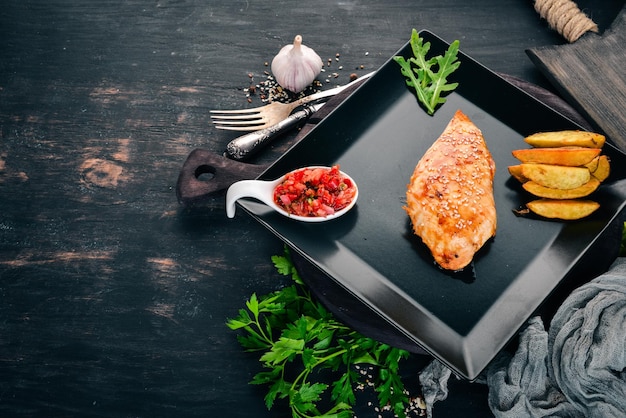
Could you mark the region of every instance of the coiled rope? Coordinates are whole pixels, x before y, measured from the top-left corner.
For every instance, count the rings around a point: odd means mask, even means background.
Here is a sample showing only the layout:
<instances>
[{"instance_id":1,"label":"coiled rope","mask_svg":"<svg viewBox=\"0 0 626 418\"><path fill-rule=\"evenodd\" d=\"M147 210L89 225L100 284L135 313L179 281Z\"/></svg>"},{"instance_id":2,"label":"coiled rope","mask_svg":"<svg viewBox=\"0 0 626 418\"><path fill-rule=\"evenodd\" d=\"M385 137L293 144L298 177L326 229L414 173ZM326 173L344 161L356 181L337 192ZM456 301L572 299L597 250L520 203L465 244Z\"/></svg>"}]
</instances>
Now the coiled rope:
<instances>
[{"instance_id":1,"label":"coiled rope","mask_svg":"<svg viewBox=\"0 0 626 418\"><path fill-rule=\"evenodd\" d=\"M579 9L577 5L571 0L535 0L534 7L541 17L545 19L551 28L563 36L568 42L572 43L585 33L589 31L598 32L598 28L595 22Z\"/></svg>"}]
</instances>

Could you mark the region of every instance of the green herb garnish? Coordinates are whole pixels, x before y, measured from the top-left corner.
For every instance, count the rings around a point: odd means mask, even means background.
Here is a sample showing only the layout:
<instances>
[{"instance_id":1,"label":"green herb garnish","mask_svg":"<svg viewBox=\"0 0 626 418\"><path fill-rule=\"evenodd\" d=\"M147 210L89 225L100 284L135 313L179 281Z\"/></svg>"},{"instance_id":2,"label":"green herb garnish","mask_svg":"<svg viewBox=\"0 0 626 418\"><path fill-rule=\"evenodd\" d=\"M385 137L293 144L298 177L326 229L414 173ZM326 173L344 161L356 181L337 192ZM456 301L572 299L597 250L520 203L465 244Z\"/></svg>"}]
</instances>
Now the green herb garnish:
<instances>
[{"instance_id":1,"label":"green herb garnish","mask_svg":"<svg viewBox=\"0 0 626 418\"><path fill-rule=\"evenodd\" d=\"M425 106L429 115L433 115L437 105L445 103L446 99L442 97L442 93L449 92L457 87L459 83L448 83L447 79L460 65L457 56L459 48L459 40L452 42L443 56L440 55L427 59L430 48L430 42L423 42L417 31L413 29L410 41L411 48L414 56L407 60L401 56L392 57L401 67L401 72L406 78L406 85L415 89L418 100Z\"/></svg>"},{"instance_id":2,"label":"green herb garnish","mask_svg":"<svg viewBox=\"0 0 626 418\"><path fill-rule=\"evenodd\" d=\"M287 399L294 418L315 417L326 417L347 418L353 416L352 406L356 403L355 388L374 385L381 408L388 405L398 417L404 417L409 400L399 373L399 362L409 356L408 352L376 341L360 334L336 320L330 312L314 299L298 274L285 247L285 255L272 257L272 261L280 274L291 277L295 284L258 298L255 293L246 302L246 308L239 310L239 316L226 322L229 329L243 331L243 335L238 335L238 341L248 351L261 351L260 360L265 370L256 374L250 383L270 386L264 400L267 408L271 409L277 399ZM358 371L360 365L375 366L374 382L366 382L367 377ZM319 377L323 382L335 379L331 385L314 380ZM319 404L328 405L325 412L319 411ZM320 378L320 371L324 371L324 378Z\"/></svg>"}]
</instances>

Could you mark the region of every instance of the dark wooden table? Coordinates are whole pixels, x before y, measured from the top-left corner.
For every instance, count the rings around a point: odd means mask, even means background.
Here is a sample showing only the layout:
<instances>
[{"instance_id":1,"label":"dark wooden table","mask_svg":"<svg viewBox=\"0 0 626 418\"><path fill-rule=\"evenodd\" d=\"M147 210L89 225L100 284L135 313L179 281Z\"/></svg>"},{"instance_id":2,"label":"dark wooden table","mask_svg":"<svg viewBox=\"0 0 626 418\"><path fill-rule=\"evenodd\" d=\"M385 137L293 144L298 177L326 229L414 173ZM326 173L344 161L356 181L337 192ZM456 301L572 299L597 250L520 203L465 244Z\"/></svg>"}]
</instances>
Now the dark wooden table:
<instances>
[{"instance_id":1,"label":"dark wooden table","mask_svg":"<svg viewBox=\"0 0 626 418\"><path fill-rule=\"evenodd\" d=\"M319 1L297 4L291 1L111 0L8 0L0 10L0 320L0 416L147 416L285 417L287 410L266 411L263 401L264 389L247 384L260 367L255 356L243 352L224 321L235 314L250 294L273 291L284 280L275 272L269 257L282 253L283 243L241 211L233 220L226 219L222 197L193 208L180 207L174 192L178 173L190 150L202 148L221 153L235 134L212 129L208 110L249 106L242 88L265 78L266 62L298 33L325 59L333 57L332 70L340 75L328 84L345 84L350 73L376 70L407 41L412 28L429 29L448 41L460 39L462 50L490 68L550 88L523 51L527 48L564 42L534 11L531 0ZM484 385L453 381L449 399L435 405L437 417L488 416L487 389ZM580 2L603 29L609 25L623 1ZM251 162L268 163L285 151L292 136L287 135ZM355 408L359 417L378 415L364 402ZM420 360L408 376L415 380Z\"/></svg>"}]
</instances>

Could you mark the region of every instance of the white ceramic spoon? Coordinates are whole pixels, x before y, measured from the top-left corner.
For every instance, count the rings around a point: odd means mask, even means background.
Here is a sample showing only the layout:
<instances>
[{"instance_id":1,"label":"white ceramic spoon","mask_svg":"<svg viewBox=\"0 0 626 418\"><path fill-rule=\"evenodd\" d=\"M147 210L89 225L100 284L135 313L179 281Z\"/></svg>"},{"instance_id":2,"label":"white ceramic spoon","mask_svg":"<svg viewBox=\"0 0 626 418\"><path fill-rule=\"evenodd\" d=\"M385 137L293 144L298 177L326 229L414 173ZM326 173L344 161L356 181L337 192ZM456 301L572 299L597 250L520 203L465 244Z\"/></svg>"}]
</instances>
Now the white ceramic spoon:
<instances>
[{"instance_id":1,"label":"white ceramic spoon","mask_svg":"<svg viewBox=\"0 0 626 418\"><path fill-rule=\"evenodd\" d=\"M244 180L233 183L228 189L226 196L226 210L228 218L233 218L236 211L236 201L242 198L256 198L284 216L297 220L311 223L328 221L341 216L348 212L356 203L358 196L358 188L353 179L344 172L340 171L341 175L349 179L356 190L353 198L349 205L342 209L330 215L309 217L290 214L274 202L273 198L274 190L285 178L288 174L308 168L324 168L329 169L332 167L316 166L313 166L296 169L273 181L249 180Z\"/></svg>"}]
</instances>

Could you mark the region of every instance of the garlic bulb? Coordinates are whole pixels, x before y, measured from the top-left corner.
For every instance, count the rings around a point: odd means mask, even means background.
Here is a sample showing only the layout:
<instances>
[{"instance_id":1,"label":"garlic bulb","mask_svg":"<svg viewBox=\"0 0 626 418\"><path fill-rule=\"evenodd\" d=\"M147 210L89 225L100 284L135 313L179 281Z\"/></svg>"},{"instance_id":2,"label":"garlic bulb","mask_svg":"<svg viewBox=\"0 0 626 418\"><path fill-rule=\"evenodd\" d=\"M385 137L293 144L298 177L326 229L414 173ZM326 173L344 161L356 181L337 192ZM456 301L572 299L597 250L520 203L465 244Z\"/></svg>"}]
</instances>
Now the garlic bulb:
<instances>
[{"instance_id":1,"label":"garlic bulb","mask_svg":"<svg viewBox=\"0 0 626 418\"><path fill-rule=\"evenodd\" d=\"M295 93L299 93L312 83L320 72L323 66L323 62L317 53L312 49L302 44L302 35L296 35L293 45L287 45L282 48L272 61L271 66L271 70L277 81L281 86Z\"/></svg>"}]
</instances>

